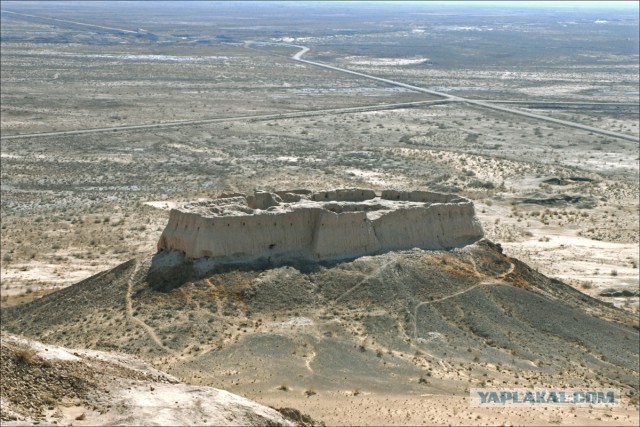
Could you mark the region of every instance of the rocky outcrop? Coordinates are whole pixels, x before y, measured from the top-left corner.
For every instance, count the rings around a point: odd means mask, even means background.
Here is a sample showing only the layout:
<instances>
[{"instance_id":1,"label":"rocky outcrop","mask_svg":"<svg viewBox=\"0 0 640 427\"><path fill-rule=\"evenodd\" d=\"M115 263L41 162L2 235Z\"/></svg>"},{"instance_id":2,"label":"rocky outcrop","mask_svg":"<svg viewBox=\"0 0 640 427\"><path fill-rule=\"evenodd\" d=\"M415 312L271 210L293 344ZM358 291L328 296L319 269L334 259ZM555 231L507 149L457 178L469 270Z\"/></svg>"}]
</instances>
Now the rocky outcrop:
<instances>
[{"instance_id":1,"label":"rocky outcrop","mask_svg":"<svg viewBox=\"0 0 640 427\"><path fill-rule=\"evenodd\" d=\"M208 258L223 261L248 261L265 258L275 261L290 260L325 260L349 258L395 250L416 248L427 249L444 249L462 247L482 238L483 232L476 218L472 202L459 196L421 191L383 191L379 197L370 189L342 189L315 193L298 190L273 193L258 192L248 197L233 195L207 201L192 203L171 211L169 221L158 243L158 251L182 251L188 259Z\"/></svg>"},{"instance_id":2,"label":"rocky outcrop","mask_svg":"<svg viewBox=\"0 0 640 427\"><path fill-rule=\"evenodd\" d=\"M47 425L173 425L178 426L205 425L228 426L247 425L291 426L296 425L274 409L226 391L210 387L188 385L130 355L93 350L73 349L47 344L3 332L0 336L2 348L1 358L2 388L0 392L0 421L3 425L33 425L41 423ZM288 414L301 416L298 411L289 409Z\"/></svg>"}]
</instances>

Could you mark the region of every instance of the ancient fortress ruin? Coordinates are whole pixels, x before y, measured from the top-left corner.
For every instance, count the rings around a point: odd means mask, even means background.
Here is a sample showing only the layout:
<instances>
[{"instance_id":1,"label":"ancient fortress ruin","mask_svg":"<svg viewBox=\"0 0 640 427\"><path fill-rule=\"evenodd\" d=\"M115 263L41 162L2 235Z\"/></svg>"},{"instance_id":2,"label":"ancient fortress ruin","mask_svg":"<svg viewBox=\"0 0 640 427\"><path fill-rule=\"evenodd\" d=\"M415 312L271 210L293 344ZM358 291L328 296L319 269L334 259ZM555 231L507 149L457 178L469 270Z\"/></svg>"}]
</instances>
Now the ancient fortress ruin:
<instances>
[{"instance_id":1,"label":"ancient fortress ruin","mask_svg":"<svg viewBox=\"0 0 640 427\"><path fill-rule=\"evenodd\" d=\"M249 196L238 194L224 195L216 199L190 203L171 211L169 221L158 242L158 251L181 251L187 259L207 258L227 262L267 259L274 261L291 260L330 260L350 258L396 250L416 248L427 249L447 249L465 246L483 237L483 231L476 217L472 201L457 196L423 191L407 191L385 190L378 196L374 191L365 189L341 189L314 193L307 190L282 191L273 193L257 192Z\"/></svg>"}]
</instances>

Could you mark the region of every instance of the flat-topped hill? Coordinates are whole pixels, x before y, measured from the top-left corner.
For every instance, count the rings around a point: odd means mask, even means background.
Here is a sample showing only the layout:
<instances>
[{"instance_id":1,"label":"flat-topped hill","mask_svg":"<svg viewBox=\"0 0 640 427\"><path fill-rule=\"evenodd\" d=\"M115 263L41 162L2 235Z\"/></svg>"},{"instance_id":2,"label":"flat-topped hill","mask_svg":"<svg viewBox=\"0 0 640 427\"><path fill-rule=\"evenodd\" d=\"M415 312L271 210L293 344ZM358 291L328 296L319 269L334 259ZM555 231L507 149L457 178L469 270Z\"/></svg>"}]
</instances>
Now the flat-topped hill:
<instances>
[{"instance_id":1,"label":"flat-topped hill","mask_svg":"<svg viewBox=\"0 0 640 427\"><path fill-rule=\"evenodd\" d=\"M408 412L436 405L457 409L468 420L477 417L465 397L473 387L574 388L615 388L623 398L638 400L638 333L636 316L594 299L557 280L550 279L501 252L500 247L484 239L460 249L445 251L412 249L303 269L288 265L263 268L232 266L201 274L187 274L171 288L159 290L151 274L153 258L137 259L31 302L2 310L2 329L54 344L135 354L164 371L192 385L221 388L276 407L293 406L314 417L337 425L367 405L389 426L399 418L395 410ZM522 424L537 425L554 411L561 417L567 408L539 407L522 411ZM611 421L637 425L637 406L621 405L630 417ZM429 418L413 414L416 425ZM576 408L576 415L587 414L590 408ZM487 424L500 425L500 420L483 418ZM443 398L435 403L424 395Z\"/></svg>"},{"instance_id":2,"label":"flat-topped hill","mask_svg":"<svg viewBox=\"0 0 640 427\"><path fill-rule=\"evenodd\" d=\"M210 200L190 203L171 211L169 221L158 242L158 251L181 251L189 259L208 258L225 261L238 261L260 259L280 260L293 259L324 260L350 258L396 250L416 248L427 249L447 249L465 246L482 238L484 234L475 214L472 202L459 196L422 191L407 191L385 190L379 195L368 189L339 189L314 193L304 190L274 192L256 192L252 195L232 194Z\"/></svg>"}]
</instances>

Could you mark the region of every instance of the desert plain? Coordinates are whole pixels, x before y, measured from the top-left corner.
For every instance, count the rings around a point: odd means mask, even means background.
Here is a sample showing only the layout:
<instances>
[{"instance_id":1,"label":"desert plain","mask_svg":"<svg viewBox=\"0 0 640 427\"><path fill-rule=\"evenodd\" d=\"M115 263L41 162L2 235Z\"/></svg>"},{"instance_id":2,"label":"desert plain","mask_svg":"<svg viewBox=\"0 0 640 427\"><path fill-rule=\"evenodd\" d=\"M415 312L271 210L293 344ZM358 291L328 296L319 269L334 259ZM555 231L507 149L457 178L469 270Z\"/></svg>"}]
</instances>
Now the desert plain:
<instances>
[{"instance_id":1,"label":"desert plain","mask_svg":"<svg viewBox=\"0 0 640 427\"><path fill-rule=\"evenodd\" d=\"M70 3L2 2L1 73L1 308L16 313L43 298L135 258L140 266L153 254L171 209L183 203L229 193L259 190L351 188L421 190L458 194L472 201L487 239L536 272L605 304L602 313L614 313L638 338L639 292L639 65L637 8L545 9L475 7L464 13L454 5L319 4L203 3L153 5L135 2L119 8L99 3ZM303 315L276 306L265 327L270 332L287 326L293 352L307 361L308 372L287 365L273 370L274 379L251 373L260 365L251 357L244 368L233 367L232 356L213 352L246 352L237 332L210 340L155 345L140 339L147 332L126 313L113 313L110 322L139 330L127 340L104 338L102 329L78 329L65 338L59 329L18 322L19 314L10 314L11 330L55 344L129 352L189 384L223 388L266 405L295 408L326 424L638 425L638 366L576 367L577 376L542 368L519 380L522 386L602 385L615 376L624 386L624 404L609 408L558 407L493 409L469 407L468 387L486 379L513 387L522 365L468 360L452 361L421 348L401 348L390 342L376 344L384 355L369 360L399 359L382 382L367 381L364 368L352 382L334 383L316 378L306 348L321 348L328 326L319 322L331 307ZM364 343L371 334L364 319L373 315L355 302L334 312ZM302 273L281 267L265 272L223 272L231 284L244 280L285 281ZM191 302L206 281L195 280L173 291ZM233 313L226 319L228 331L238 331L257 322ZM87 324L106 322L107 314L77 308ZM398 257L434 259L448 259L446 254L408 253ZM416 373L415 367L435 369L436 385ZM154 317L153 309L138 299L140 316ZM210 348L212 373L197 357ZM155 319L171 341L171 320ZM365 275L379 261L365 259L361 268ZM231 296L220 297L214 289L221 313ZM331 366L330 358L317 362L324 370Z\"/></svg>"}]
</instances>

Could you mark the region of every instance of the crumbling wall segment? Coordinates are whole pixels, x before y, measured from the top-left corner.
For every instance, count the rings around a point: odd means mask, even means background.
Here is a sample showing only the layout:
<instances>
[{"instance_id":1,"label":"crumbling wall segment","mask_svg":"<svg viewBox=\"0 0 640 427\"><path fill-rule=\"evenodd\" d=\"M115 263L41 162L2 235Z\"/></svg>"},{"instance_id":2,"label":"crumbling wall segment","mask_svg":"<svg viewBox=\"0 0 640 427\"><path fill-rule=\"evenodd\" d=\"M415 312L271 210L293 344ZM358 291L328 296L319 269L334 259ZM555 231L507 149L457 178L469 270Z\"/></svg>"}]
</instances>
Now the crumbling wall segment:
<instances>
[{"instance_id":1,"label":"crumbling wall segment","mask_svg":"<svg viewBox=\"0 0 640 427\"><path fill-rule=\"evenodd\" d=\"M359 202L372 199L376 197L375 191L368 189L364 189L353 188L349 189L339 189L314 193L311 196L311 200L320 202L331 201Z\"/></svg>"},{"instance_id":2,"label":"crumbling wall segment","mask_svg":"<svg viewBox=\"0 0 640 427\"><path fill-rule=\"evenodd\" d=\"M482 238L483 233L471 202L457 196L426 192L384 191L379 199L371 190L347 189L312 194L310 198L322 200L317 202L306 199L293 203L286 203L279 196L271 197L259 192L248 198L236 198L244 202L244 206L222 205L217 200L211 203L201 202L171 211L169 221L158 243L158 251L181 250L188 259L207 258L223 261L248 261L261 258L323 260L349 258L386 251L416 248L429 249L445 249L465 246ZM290 194L306 196L302 191ZM254 205L255 209L248 207L247 203Z\"/></svg>"},{"instance_id":3,"label":"crumbling wall segment","mask_svg":"<svg viewBox=\"0 0 640 427\"><path fill-rule=\"evenodd\" d=\"M365 212L347 212L338 214L330 211L323 211L319 216L311 249L312 256L317 259L332 259L352 257L376 252L380 247L371 223L368 219Z\"/></svg>"}]
</instances>

